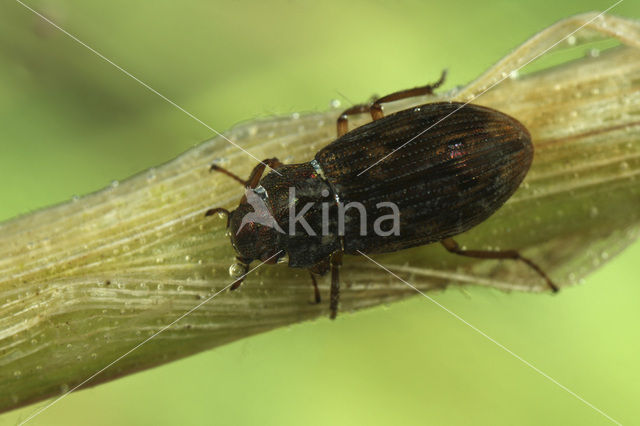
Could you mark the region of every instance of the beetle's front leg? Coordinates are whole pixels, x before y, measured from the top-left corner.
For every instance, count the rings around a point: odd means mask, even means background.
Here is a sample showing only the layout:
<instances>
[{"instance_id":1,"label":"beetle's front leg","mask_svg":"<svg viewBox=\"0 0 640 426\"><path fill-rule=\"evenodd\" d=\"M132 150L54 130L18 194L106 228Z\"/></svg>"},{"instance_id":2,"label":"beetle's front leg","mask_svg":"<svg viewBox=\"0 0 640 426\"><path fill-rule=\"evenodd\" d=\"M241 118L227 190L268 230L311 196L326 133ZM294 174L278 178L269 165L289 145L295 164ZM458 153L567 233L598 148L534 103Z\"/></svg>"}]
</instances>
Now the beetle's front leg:
<instances>
[{"instance_id":1,"label":"beetle's front leg","mask_svg":"<svg viewBox=\"0 0 640 426\"><path fill-rule=\"evenodd\" d=\"M274 169L283 165L276 157L272 158L266 159L256 165L252 171L249 177L245 181L241 178L233 173L213 163L210 167L210 171L217 171L222 173L237 181L246 187L251 188L255 188L258 184L267 166Z\"/></svg>"},{"instance_id":2,"label":"beetle's front leg","mask_svg":"<svg viewBox=\"0 0 640 426\"><path fill-rule=\"evenodd\" d=\"M256 165L252 171L249 177L245 183L245 187L249 188L253 188L257 187L266 167L268 166L272 169L275 169L283 165L279 160L279 158L272 158L266 159Z\"/></svg>"}]
</instances>

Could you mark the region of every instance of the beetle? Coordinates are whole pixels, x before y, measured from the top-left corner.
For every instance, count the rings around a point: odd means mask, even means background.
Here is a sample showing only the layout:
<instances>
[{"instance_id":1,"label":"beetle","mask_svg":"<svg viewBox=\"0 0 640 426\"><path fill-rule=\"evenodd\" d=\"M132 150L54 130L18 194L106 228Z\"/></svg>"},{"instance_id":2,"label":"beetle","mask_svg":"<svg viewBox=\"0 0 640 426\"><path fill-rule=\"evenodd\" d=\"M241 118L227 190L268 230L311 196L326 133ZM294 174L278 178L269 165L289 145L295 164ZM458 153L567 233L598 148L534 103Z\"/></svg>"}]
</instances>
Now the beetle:
<instances>
[{"instance_id":1,"label":"beetle","mask_svg":"<svg viewBox=\"0 0 640 426\"><path fill-rule=\"evenodd\" d=\"M384 116L382 104L406 98L430 94L445 81L446 69L436 83L390 94L367 104L356 105L343 112L337 120L337 139L319 151L309 163L283 164L276 158L267 159L257 165L246 180L214 164L210 170L221 172L243 184L246 192L235 211L218 208L208 210L204 215L225 214L231 242L237 254L237 262L230 267L230 275L236 279L230 290L239 288L252 260L260 260L266 263L288 262L289 267L309 269L316 303L322 302L315 277L331 271L330 318L335 318L338 310L340 282L339 275L343 253L353 255L391 252L440 241L445 249L454 254L482 259L510 259L523 262L545 280L550 290L556 293L559 289L538 265L515 250L486 251L462 249L452 238L484 221L503 205L519 186L530 168L534 152L529 131L516 119L494 109L469 103L433 102ZM363 206L366 214L384 202L397 206L394 225L399 225L399 232L391 232L363 220L361 208L346 210L345 205ZM348 132L348 117L359 113L370 113L373 121ZM310 206L297 215L304 228L300 230L291 209L305 204ZM320 236L308 225L322 226L324 232ZM274 170L263 176L267 166Z\"/></svg>"}]
</instances>

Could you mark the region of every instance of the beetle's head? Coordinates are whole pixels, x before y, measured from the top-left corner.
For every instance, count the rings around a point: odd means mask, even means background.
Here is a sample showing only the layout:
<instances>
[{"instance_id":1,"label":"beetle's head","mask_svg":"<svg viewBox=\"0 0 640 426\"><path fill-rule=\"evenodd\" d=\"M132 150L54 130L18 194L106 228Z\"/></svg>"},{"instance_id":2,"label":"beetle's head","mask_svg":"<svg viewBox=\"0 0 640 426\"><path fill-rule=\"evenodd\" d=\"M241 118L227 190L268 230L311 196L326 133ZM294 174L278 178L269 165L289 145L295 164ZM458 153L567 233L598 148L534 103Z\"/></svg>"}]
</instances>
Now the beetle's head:
<instances>
[{"instance_id":1,"label":"beetle's head","mask_svg":"<svg viewBox=\"0 0 640 426\"><path fill-rule=\"evenodd\" d=\"M237 209L229 213L228 230L231 242L237 254L237 262L230 267L230 274L234 279L248 272L249 264L254 260L259 260L268 263L276 263L285 253L282 249L282 234L280 228L267 209L263 209L254 203L245 202L240 203Z\"/></svg>"}]
</instances>

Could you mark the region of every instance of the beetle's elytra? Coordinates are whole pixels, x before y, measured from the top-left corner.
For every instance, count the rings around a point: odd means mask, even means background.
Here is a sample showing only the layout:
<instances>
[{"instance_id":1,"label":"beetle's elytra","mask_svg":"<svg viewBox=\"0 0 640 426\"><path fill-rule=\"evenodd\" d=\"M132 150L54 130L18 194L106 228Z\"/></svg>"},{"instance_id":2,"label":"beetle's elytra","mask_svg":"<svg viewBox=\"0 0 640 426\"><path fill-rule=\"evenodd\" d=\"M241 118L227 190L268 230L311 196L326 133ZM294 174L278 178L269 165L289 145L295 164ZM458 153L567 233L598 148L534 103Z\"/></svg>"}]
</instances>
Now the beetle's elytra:
<instances>
[{"instance_id":1,"label":"beetle's elytra","mask_svg":"<svg viewBox=\"0 0 640 426\"><path fill-rule=\"evenodd\" d=\"M247 190L237 209L230 212L221 208L211 209L205 214L226 213L232 244L237 253L237 262L229 269L236 280L231 289L238 288L252 260L275 262L288 258L289 267L306 268L310 271L316 302L321 302L315 275L332 271L330 305L332 318L336 317L339 298L339 268L342 263L342 254L385 253L439 241L452 253L477 258L518 260L532 268L544 279L553 292L559 289L537 265L514 250L486 251L461 249L451 237L466 231L488 218L514 193L526 175L533 158L533 148L529 132L519 121L503 113L483 106L450 102L431 103L383 116L382 103L430 93L444 81L445 72L436 84L394 93L367 105L357 105L346 110L338 120L338 138L317 153L309 163L284 165L274 158L257 165L246 181L214 164L211 169L220 171L242 183ZM370 112L374 121L347 132L348 115ZM387 228L383 229L381 220L368 221L366 215L382 206L389 206ZM262 177L266 164L274 170Z\"/></svg>"}]
</instances>

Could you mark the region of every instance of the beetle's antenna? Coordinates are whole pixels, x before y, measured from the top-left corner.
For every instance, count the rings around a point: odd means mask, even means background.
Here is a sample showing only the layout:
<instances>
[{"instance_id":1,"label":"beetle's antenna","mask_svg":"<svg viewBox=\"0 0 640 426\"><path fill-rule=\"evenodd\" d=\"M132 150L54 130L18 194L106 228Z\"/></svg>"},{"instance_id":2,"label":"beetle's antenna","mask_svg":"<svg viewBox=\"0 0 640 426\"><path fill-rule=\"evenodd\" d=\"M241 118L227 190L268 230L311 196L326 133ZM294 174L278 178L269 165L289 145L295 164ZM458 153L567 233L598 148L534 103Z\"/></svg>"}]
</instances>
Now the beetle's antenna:
<instances>
[{"instance_id":1,"label":"beetle's antenna","mask_svg":"<svg viewBox=\"0 0 640 426\"><path fill-rule=\"evenodd\" d=\"M221 208L214 208L207 210L205 213L205 217L207 217L213 215L217 213L222 213L226 214L227 218L227 222L226 226L228 229L230 217L230 213L227 209Z\"/></svg>"},{"instance_id":2,"label":"beetle's antenna","mask_svg":"<svg viewBox=\"0 0 640 426\"><path fill-rule=\"evenodd\" d=\"M243 186L246 185L246 181L238 176L227 170L214 164L211 164L210 169L210 171L219 171L237 181L243 185Z\"/></svg>"}]
</instances>

